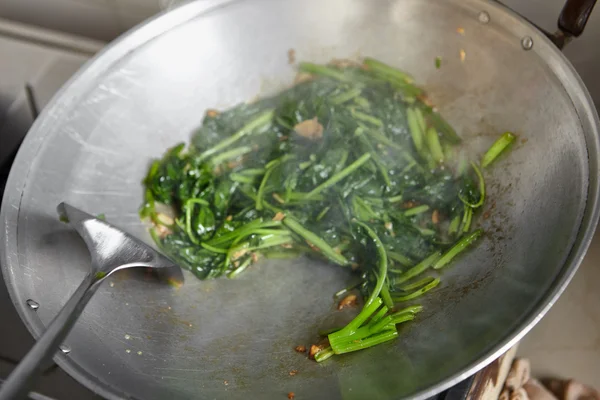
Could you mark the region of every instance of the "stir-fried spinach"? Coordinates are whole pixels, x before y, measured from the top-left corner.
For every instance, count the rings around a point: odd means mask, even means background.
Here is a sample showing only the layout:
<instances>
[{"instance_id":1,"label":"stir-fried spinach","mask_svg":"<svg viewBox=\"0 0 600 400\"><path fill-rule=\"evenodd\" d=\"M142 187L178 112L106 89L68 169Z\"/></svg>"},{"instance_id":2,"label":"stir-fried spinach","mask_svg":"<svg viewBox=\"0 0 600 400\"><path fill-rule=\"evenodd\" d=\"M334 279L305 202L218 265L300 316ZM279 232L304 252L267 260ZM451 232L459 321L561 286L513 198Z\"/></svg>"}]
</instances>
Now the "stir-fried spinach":
<instances>
[{"instance_id":1,"label":"stir-fried spinach","mask_svg":"<svg viewBox=\"0 0 600 400\"><path fill-rule=\"evenodd\" d=\"M315 355L317 362L334 355L359 350L397 337L396 324L412 320L421 307L413 306L396 311L398 304L415 298L436 287L441 280L434 276L421 277L427 271L443 267L481 235L481 230L471 231L473 212L485 203L485 183L479 165L456 157L455 149L461 140L452 127L431 107L426 104L423 90L414 85L410 76L375 60L366 59L363 64L340 67L302 63L299 68L309 79L274 97L236 107L224 112L209 111L188 149L180 143L152 164L145 181L146 197L140 215L153 223L152 235L163 250L201 279L237 275L261 257L293 257L309 255L355 270L362 280L360 285L366 298L364 308L352 322L328 335L330 346ZM486 168L514 139L514 135L507 133L483 157L482 166Z\"/></svg>"}]
</instances>

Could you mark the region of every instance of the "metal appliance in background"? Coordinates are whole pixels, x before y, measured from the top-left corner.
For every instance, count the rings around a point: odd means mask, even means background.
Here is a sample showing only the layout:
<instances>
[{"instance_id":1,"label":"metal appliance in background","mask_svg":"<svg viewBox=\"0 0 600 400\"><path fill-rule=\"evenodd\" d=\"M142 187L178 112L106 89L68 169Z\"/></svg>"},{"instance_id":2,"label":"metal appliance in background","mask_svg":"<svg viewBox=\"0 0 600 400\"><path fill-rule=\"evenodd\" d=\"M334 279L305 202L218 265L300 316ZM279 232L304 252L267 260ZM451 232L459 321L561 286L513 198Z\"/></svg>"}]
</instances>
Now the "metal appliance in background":
<instances>
[{"instance_id":1,"label":"metal appliance in background","mask_svg":"<svg viewBox=\"0 0 600 400\"><path fill-rule=\"evenodd\" d=\"M206 108L224 107L278 90L292 80L294 71L285 54L293 47L298 59L320 62L362 54L372 56L411 72L428 88L432 99L473 150L482 150L500 131L515 130L523 140L491 173L490 195L496 200L493 216L482 224L490 233L485 241L444 274L444 286L426 298L424 317L402 330L399 341L317 365L292 352L293 345L311 342L332 301L322 293L334 293L350 278L345 271L301 259L287 264L261 264L238 280L189 281L179 292L149 290L148 283L117 281L100 291L66 341L72 352L57 355L56 361L76 379L107 398L279 398L291 391L299 398L426 398L471 375L522 337L551 306L575 272L587 248L598 219L598 118L586 89L566 59L539 30L498 4L479 0L305 1L248 0L244 1L208 0L183 6L139 28L116 42L66 86L45 110L30 131L14 164L3 201L0 231L3 273L13 301L29 329L38 337L84 274L87 253L76 243L64 239L64 229L55 218L54 205L65 200L105 215L138 236L145 235L136 213L143 196L139 185L150 160L178 141L186 140ZM560 27L567 38L578 34L594 2L568 1ZM29 298L41 304L36 312L26 306ZM439 71L433 66L436 56L446 60ZM300 370L294 378L288 376L291 369ZM466 35L454 34L459 27Z\"/></svg>"}]
</instances>

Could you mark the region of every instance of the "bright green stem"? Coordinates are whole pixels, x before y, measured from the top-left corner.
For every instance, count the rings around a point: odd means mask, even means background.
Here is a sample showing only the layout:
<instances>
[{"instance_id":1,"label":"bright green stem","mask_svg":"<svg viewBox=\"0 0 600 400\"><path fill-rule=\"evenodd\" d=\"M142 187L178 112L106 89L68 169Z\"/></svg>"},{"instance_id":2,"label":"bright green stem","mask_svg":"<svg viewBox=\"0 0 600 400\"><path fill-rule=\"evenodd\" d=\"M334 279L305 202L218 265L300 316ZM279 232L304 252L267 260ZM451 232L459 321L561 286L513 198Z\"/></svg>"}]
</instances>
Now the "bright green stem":
<instances>
[{"instance_id":1,"label":"bright green stem","mask_svg":"<svg viewBox=\"0 0 600 400\"><path fill-rule=\"evenodd\" d=\"M366 57L363 62L368 68L370 70L386 76L406 83L410 83L415 80L410 75L406 73L379 61L372 58Z\"/></svg>"},{"instance_id":2,"label":"bright green stem","mask_svg":"<svg viewBox=\"0 0 600 400\"><path fill-rule=\"evenodd\" d=\"M238 228L233 231L213 239L207 243L214 246L232 241L240 237L246 236L252 233L255 229L278 227L282 225L281 221L267 221L265 222L261 219L256 219Z\"/></svg>"},{"instance_id":3,"label":"bright green stem","mask_svg":"<svg viewBox=\"0 0 600 400\"><path fill-rule=\"evenodd\" d=\"M336 253L332 247L317 235L307 229L301 224L290 216L286 216L282 223L292 231L314 246L320 249L325 256L337 264L344 266L349 264L348 260L340 254Z\"/></svg>"},{"instance_id":4,"label":"bright green stem","mask_svg":"<svg viewBox=\"0 0 600 400\"><path fill-rule=\"evenodd\" d=\"M433 266L434 269L440 269L446 265L460 253L466 249L470 245L478 239L484 233L480 228L469 235L464 237L460 240L441 257Z\"/></svg>"},{"instance_id":5,"label":"bright green stem","mask_svg":"<svg viewBox=\"0 0 600 400\"><path fill-rule=\"evenodd\" d=\"M275 168L280 164L278 163L275 164L270 166L265 173L262 180L258 190L256 198L255 207L258 211L263 209L263 201L268 181Z\"/></svg>"},{"instance_id":6,"label":"bright green stem","mask_svg":"<svg viewBox=\"0 0 600 400\"><path fill-rule=\"evenodd\" d=\"M485 181L481 172L481 171L475 162L470 162L478 178L480 196L479 200L475 203L470 203L464 199L462 195L459 194L461 201L466 205L472 208L477 208L483 205L485 200L486 189L485 185Z\"/></svg>"},{"instance_id":7,"label":"bright green stem","mask_svg":"<svg viewBox=\"0 0 600 400\"><path fill-rule=\"evenodd\" d=\"M458 135L452 126L443 119L440 114L434 111L428 106L425 110L425 116L429 121L443 136L445 140L452 144L459 144L462 140Z\"/></svg>"},{"instance_id":8,"label":"bright green stem","mask_svg":"<svg viewBox=\"0 0 600 400\"><path fill-rule=\"evenodd\" d=\"M245 136L257 129L263 127L271 122L274 115L274 111L272 108L261 113L254 119L241 128L241 129L231 136L223 140L216 145L202 152L196 159L197 162L202 161L228 147Z\"/></svg>"},{"instance_id":9,"label":"bright green stem","mask_svg":"<svg viewBox=\"0 0 600 400\"><path fill-rule=\"evenodd\" d=\"M212 252L222 254L226 254L228 253L228 249L224 249L209 245L208 243L201 243L200 245L204 248Z\"/></svg>"},{"instance_id":10,"label":"bright green stem","mask_svg":"<svg viewBox=\"0 0 600 400\"><path fill-rule=\"evenodd\" d=\"M465 208L462 221L462 232L466 233L469 232L471 226L473 211L473 209L469 207L465 207Z\"/></svg>"},{"instance_id":11,"label":"bright green stem","mask_svg":"<svg viewBox=\"0 0 600 400\"><path fill-rule=\"evenodd\" d=\"M336 105L340 105L359 96L361 96L360 95L362 91L360 88L354 88L338 95L334 96L331 98L331 102Z\"/></svg>"},{"instance_id":12,"label":"bright green stem","mask_svg":"<svg viewBox=\"0 0 600 400\"><path fill-rule=\"evenodd\" d=\"M367 326L371 330L375 324L381 320L389 310L389 308L388 307L384 305L370 320Z\"/></svg>"},{"instance_id":13,"label":"bright green stem","mask_svg":"<svg viewBox=\"0 0 600 400\"><path fill-rule=\"evenodd\" d=\"M355 161L347 167L333 176L329 179L317 187L307 194L308 199L309 198L318 194L324 190L334 185L345 178L356 170L371 158L371 155L367 153L362 156Z\"/></svg>"},{"instance_id":14,"label":"bright green stem","mask_svg":"<svg viewBox=\"0 0 600 400\"><path fill-rule=\"evenodd\" d=\"M239 267L232 271L226 276L231 279L235 278L245 270L252 262L252 258L248 257Z\"/></svg>"},{"instance_id":15,"label":"bright green stem","mask_svg":"<svg viewBox=\"0 0 600 400\"><path fill-rule=\"evenodd\" d=\"M379 295L384 285L387 274L388 261L386 252L382 242L374 230L364 223L357 220L353 220L354 223L362 227L373 241L378 255L378 269L377 278L375 286L371 292L369 297L365 304L365 308L372 303Z\"/></svg>"},{"instance_id":16,"label":"bright green stem","mask_svg":"<svg viewBox=\"0 0 600 400\"><path fill-rule=\"evenodd\" d=\"M419 154L423 148L423 133L420 126L417 115L414 108L408 108L406 112L407 112L407 119L414 146Z\"/></svg>"},{"instance_id":17,"label":"bright green stem","mask_svg":"<svg viewBox=\"0 0 600 400\"><path fill-rule=\"evenodd\" d=\"M438 250L413 267L408 270L403 274L396 279L396 284L400 284L407 281L420 274L427 270L433 263L437 261L440 256L440 252Z\"/></svg>"},{"instance_id":18,"label":"bright green stem","mask_svg":"<svg viewBox=\"0 0 600 400\"><path fill-rule=\"evenodd\" d=\"M216 166L227 160L236 158L252 151L252 146L242 146L240 147L226 151L212 158L209 162L214 166Z\"/></svg>"},{"instance_id":19,"label":"bright green stem","mask_svg":"<svg viewBox=\"0 0 600 400\"><path fill-rule=\"evenodd\" d=\"M454 217L449 225L448 229L448 233L451 234L456 234L458 231L460 223L460 219L461 220L459 215L458 215Z\"/></svg>"},{"instance_id":20,"label":"bright green stem","mask_svg":"<svg viewBox=\"0 0 600 400\"><path fill-rule=\"evenodd\" d=\"M426 136L429 149L432 156L435 162L440 163L444 161L444 155L438 134L435 128L431 127L427 130L427 134Z\"/></svg>"},{"instance_id":21,"label":"bright green stem","mask_svg":"<svg viewBox=\"0 0 600 400\"><path fill-rule=\"evenodd\" d=\"M404 215L407 217L413 216L424 213L425 212L429 210L429 206L427 205L420 205L422 206L417 206L409 209L404 212Z\"/></svg>"},{"instance_id":22,"label":"bright green stem","mask_svg":"<svg viewBox=\"0 0 600 400\"><path fill-rule=\"evenodd\" d=\"M351 113L353 117L364 122L367 122L372 124L380 128L383 127L383 122L379 119L375 117L356 110L355 109L351 109Z\"/></svg>"},{"instance_id":23,"label":"bright green stem","mask_svg":"<svg viewBox=\"0 0 600 400\"><path fill-rule=\"evenodd\" d=\"M388 203L394 203L401 202L403 199L403 195L401 194L396 196L390 197L386 199Z\"/></svg>"},{"instance_id":24,"label":"bright green stem","mask_svg":"<svg viewBox=\"0 0 600 400\"><path fill-rule=\"evenodd\" d=\"M387 169L374 147L370 141L363 133L364 129L360 127L356 129L355 133L359 138L359 139L365 146L371 155L387 187L390 188L392 186Z\"/></svg>"},{"instance_id":25,"label":"bright green stem","mask_svg":"<svg viewBox=\"0 0 600 400\"><path fill-rule=\"evenodd\" d=\"M351 78L339 70L334 68L316 64L305 62L301 62L298 67L300 71L312 74L320 75L325 76L341 81L345 82L350 80Z\"/></svg>"},{"instance_id":26,"label":"bright green stem","mask_svg":"<svg viewBox=\"0 0 600 400\"><path fill-rule=\"evenodd\" d=\"M335 354L342 354L351 352L371 347L391 340L398 336L398 332L394 329L390 329L363 339L347 343L338 347L338 349L335 349Z\"/></svg>"},{"instance_id":27,"label":"bright green stem","mask_svg":"<svg viewBox=\"0 0 600 400\"><path fill-rule=\"evenodd\" d=\"M208 207L209 203L202 199L198 198L189 198L185 203L186 214L185 218L186 222L186 232L188 236L193 243L197 245L201 242L196 238L191 226L192 220L192 214L194 205L197 204Z\"/></svg>"},{"instance_id":28,"label":"bright green stem","mask_svg":"<svg viewBox=\"0 0 600 400\"><path fill-rule=\"evenodd\" d=\"M488 166L504 151L513 143L516 137L513 133L509 132L505 132L488 150L484 155L481 163L482 167L486 168Z\"/></svg>"},{"instance_id":29,"label":"bright green stem","mask_svg":"<svg viewBox=\"0 0 600 400\"><path fill-rule=\"evenodd\" d=\"M314 358L316 362L320 363L328 359L334 355L335 355L335 353L331 347L328 347L324 349L315 354Z\"/></svg>"},{"instance_id":30,"label":"bright green stem","mask_svg":"<svg viewBox=\"0 0 600 400\"><path fill-rule=\"evenodd\" d=\"M331 206L327 206L317 215L316 220L317 222L321 220L327 213L330 210Z\"/></svg>"},{"instance_id":31,"label":"bright green stem","mask_svg":"<svg viewBox=\"0 0 600 400\"><path fill-rule=\"evenodd\" d=\"M424 278L419 280L413 283L401 286L399 289L400 291L407 292L414 290L426 285L431 282L434 278L432 277L426 277Z\"/></svg>"},{"instance_id":32,"label":"bright green stem","mask_svg":"<svg viewBox=\"0 0 600 400\"><path fill-rule=\"evenodd\" d=\"M383 301L385 307L390 308L392 308L394 304L388 288L387 285L384 285L381 290L381 297Z\"/></svg>"},{"instance_id":33,"label":"bright green stem","mask_svg":"<svg viewBox=\"0 0 600 400\"><path fill-rule=\"evenodd\" d=\"M328 335L329 340L331 344L345 340L343 338L350 336L355 333L358 328L369 318L377 311L382 304L382 300L380 298L376 298L371 304L365 305L359 314L349 323L345 327L338 331Z\"/></svg>"},{"instance_id":34,"label":"bright green stem","mask_svg":"<svg viewBox=\"0 0 600 400\"><path fill-rule=\"evenodd\" d=\"M409 294L402 296L397 296L393 297L394 302L401 302L411 300L420 296L439 285L441 279L437 278L433 278L430 282L413 292Z\"/></svg>"}]
</instances>

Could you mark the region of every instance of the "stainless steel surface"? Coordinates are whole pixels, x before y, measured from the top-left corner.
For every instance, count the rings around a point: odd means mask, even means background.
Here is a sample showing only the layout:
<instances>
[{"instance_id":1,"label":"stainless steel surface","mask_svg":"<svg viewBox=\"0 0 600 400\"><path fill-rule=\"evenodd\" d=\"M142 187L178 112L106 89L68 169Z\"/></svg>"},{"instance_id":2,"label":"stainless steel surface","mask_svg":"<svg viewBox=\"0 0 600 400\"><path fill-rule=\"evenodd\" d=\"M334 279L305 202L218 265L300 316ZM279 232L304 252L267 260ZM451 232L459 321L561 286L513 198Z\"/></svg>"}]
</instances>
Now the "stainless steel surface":
<instances>
[{"instance_id":1,"label":"stainless steel surface","mask_svg":"<svg viewBox=\"0 0 600 400\"><path fill-rule=\"evenodd\" d=\"M280 89L291 82L295 71L287 60L287 49L294 48L298 59L325 62L335 57L374 56L411 72L429 89L438 106L476 151L485 148L499 131L514 130L525 140L492 170L490 193L497 205L483 225L490 233L483 243L444 274L443 286L426 300L427 314L402 331L399 341L317 366L292 351L295 344L309 344L333 304L329 294L344 286L348 276L340 269L299 260L289 263L261 264L237 280L198 281L190 278L180 292L149 290L148 283L114 281L113 287L102 288L66 341L73 351L56 357L61 366L89 387L110 398L129 396L137 398L280 398L291 390L300 398L367 398L427 397L470 375L524 335L549 308L574 273L588 245L597 220L598 180L598 118L585 88L568 62L538 31L498 5L479 1L442 1L404 0L369 2L350 0L278 2L274 0L235 2L206 0L180 8L137 30L117 42L67 86L36 122L16 160L2 208L3 272L13 298L29 328L37 335L56 313L76 283L85 254L55 238L60 225L53 217L52 203L64 198L127 226L133 234L144 234L136 214L143 195L139 184L151 158L160 155L167 146L188 138L206 108L223 107ZM51 279L64 282L64 291L47 290L43 283ZM526 52L520 43L523 37L531 36L534 46ZM24 303L30 298L41 303L36 313ZM444 67L436 71L433 59L441 55ZM489 23L479 22L480 11L488 12ZM461 48L467 53L464 64L458 59ZM465 37L456 33L457 27L465 28ZM289 378L291 368L301 372Z\"/></svg>"},{"instance_id":2,"label":"stainless steel surface","mask_svg":"<svg viewBox=\"0 0 600 400\"><path fill-rule=\"evenodd\" d=\"M34 381L44 371L44 366L59 349L65 355L71 353L71 347L61 344L103 281L117 271L135 267L145 267L164 272L163 277L183 283L183 277L180 269L169 260L142 242L104 221L98 219L66 203L61 203L58 208L59 212L79 234L85 243L91 256L91 267L81 283L46 329L42 335L0 388L0 400L13 400L25 397ZM39 304L29 299L25 303L35 311L39 308Z\"/></svg>"}]
</instances>

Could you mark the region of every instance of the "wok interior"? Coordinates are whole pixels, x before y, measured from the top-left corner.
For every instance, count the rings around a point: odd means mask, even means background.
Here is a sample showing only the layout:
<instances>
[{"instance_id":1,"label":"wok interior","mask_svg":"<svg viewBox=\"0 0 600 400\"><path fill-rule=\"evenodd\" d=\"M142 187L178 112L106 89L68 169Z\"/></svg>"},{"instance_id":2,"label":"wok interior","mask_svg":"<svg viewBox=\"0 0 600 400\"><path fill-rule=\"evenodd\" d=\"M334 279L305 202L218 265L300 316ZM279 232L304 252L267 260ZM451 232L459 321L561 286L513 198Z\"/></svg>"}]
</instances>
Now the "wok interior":
<instances>
[{"instance_id":1,"label":"wok interior","mask_svg":"<svg viewBox=\"0 0 600 400\"><path fill-rule=\"evenodd\" d=\"M441 286L423 299L425 310L416 321L401 328L398 341L317 364L292 351L295 345L312 343L334 309L331 295L352 279L346 270L304 259L260 263L235 280L198 281L190 273L179 290L117 275L97 293L69 338L71 369L114 395L125 393L137 398L280 398L291 390L299 398L387 399L413 395L461 371L507 337L533 311L561 271L584 212L588 175L585 139L575 108L560 82L537 52L549 45L538 41L530 52L521 49L520 34L538 35L490 4L473 1L391 1L327 0L278 1L256 0L226 4L169 31L132 52L83 87L74 105L49 116L47 139L33 163L21 204L18 241L19 265L11 266L21 298L34 298L42 304L37 314L46 325L83 277L90 258L77 238L55 218L55 206L65 200L92 213L104 213L108 219L134 234L147 237L136 212L142 200L141 182L150 161L178 142L188 141L207 108L223 108L280 90L293 81L295 66L288 64L287 50L294 49L297 59L324 63L334 58L374 57L412 73L476 155L507 129L519 134L519 144L487 173L490 219L480 221L488 234L480 244L445 271ZM489 24L481 24L476 15L485 8L491 17ZM442 67L437 70L433 59L442 57ZM467 54L463 63L458 55L462 49Z\"/></svg>"}]
</instances>

